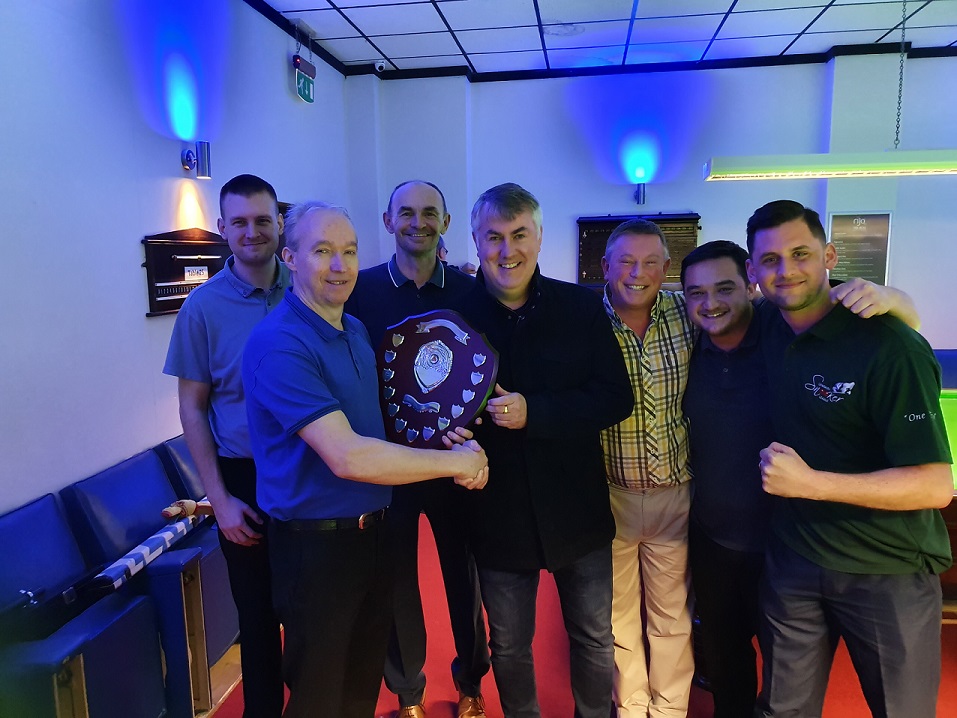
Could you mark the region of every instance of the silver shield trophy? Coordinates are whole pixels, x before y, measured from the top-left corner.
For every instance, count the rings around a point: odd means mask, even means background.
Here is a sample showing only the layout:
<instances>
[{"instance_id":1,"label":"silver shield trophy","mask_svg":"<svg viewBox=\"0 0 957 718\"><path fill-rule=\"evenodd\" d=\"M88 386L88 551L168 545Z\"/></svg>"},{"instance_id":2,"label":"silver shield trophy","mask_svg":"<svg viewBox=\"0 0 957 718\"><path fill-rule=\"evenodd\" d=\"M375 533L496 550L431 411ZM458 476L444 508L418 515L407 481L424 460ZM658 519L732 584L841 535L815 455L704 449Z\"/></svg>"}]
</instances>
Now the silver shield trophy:
<instances>
[{"instance_id":1,"label":"silver shield trophy","mask_svg":"<svg viewBox=\"0 0 957 718\"><path fill-rule=\"evenodd\" d=\"M377 352L377 360L381 390L380 397L387 438L393 442L419 448L442 448L441 436L450 430L467 425L482 411L495 386L498 366L498 355L481 334L472 330L461 315L451 310L438 310L409 318L389 328Z\"/></svg>"}]
</instances>

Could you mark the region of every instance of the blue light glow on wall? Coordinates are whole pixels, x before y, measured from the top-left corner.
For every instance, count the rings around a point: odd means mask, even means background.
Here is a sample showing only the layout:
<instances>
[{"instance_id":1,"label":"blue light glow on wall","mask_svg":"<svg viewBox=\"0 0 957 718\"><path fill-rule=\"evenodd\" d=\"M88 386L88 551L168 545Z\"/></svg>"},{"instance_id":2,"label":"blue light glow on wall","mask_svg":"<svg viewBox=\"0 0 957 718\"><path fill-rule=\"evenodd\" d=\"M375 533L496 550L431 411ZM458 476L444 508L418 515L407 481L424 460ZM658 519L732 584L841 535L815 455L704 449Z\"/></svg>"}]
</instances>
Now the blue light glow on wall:
<instances>
[{"instance_id":1,"label":"blue light glow on wall","mask_svg":"<svg viewBox=\"0 0 957 718\"><path fill-rule=\"evenodd\" d=\"M619 159L622 171L626 179L633 183L644 183L653 181L657 173L660 160L660 155L658 139L652 132L640 130L629 134L620 144Z\"/></svg>"},{"instance_id":2,"label":"blue light glow on wall","mask_svg":"<svg viewBox=\"0 0 957 718\"><path fill-rule=\"evenodd\" d=\"M595 168L604 181L612 184L631 185L638 183L667 182L683 179L682 174L693 171L696 179L700 177L700 163L689 163L689 157L696 148L704 116L697 108L708 106L715 91L714 74L700 72L676 72L672 73L642 73L577 79L566 84L565 110L588 150Z\"/></svg>"},{"instance_id":3,"label":"blue light glow on wall","mask_svg":"<svg viewBox=\"0 0 957 718\"><path fill-rule=\"evenodd\" d=\"M198 92L195 78L191 68L185 58L179 54L171 54L166 61L163 73L165 102L169 125L175 135L185 141L193 141L198 138L197 131L199 104Z\"/></svg>"},{"instance_id":4,"label":"blue light glow on wall","mask_svg":"<svg viewBox=\"0 0 957 718\"><path fill-rule=\"evenodd\" d=\"M123 38L129 73L144 120L159 134L186 142L202 139L209 141L217 138L222 121L228 40L232 24L231 0L165 0L143 1L113 0L118 29Z\"/></svg>"}]
</instances>

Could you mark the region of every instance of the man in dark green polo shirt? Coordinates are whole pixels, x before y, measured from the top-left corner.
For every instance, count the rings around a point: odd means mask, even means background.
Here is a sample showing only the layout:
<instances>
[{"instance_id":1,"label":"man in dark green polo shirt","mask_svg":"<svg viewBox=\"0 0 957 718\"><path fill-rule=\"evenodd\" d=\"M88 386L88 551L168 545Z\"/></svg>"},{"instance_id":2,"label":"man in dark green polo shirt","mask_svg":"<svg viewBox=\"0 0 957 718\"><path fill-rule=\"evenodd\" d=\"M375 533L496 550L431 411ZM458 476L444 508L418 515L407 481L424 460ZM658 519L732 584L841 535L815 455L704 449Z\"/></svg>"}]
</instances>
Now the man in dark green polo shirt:
<instances>
[{"instance_id":1,"label":"man in dark green polo shirt","mask_svg":"<svg viewBox=\"0 0 957 718\"><path fill-rule=\"evenodd\" d=\"M784 199L760 207L748 221L749 274L778 311L762 313L762 337L767 354L776 441L761 452L760 465L765 492L781 497L773 523L762 595L768 652L759 707L763 716L820 716L833 654L839 638L843 638L857 670L866 700L874 716L934 716L940 676L941 587L937 575L951 565L948 537L938 509L948 504L952 496L951 459L939 404L940 371L928 343L895 318L881 317L866 321L830 299L827 272L837 264L836 250L827 241L818 213Z\"/></svg>"}]
</instances>

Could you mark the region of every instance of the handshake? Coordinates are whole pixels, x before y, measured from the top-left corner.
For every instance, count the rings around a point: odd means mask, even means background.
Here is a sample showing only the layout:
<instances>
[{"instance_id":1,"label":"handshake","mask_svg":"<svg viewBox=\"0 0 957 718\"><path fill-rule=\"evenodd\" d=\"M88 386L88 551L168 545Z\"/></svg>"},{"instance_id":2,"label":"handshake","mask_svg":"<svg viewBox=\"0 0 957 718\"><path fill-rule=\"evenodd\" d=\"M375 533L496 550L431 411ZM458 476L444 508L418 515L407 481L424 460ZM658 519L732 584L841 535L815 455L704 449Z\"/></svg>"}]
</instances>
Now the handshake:
<instances>
[{"instance_id":1,"label":"handshake","mask_svg":"<svg viewBox=\"0 0 957 718\"><path fill-rule=\"evenodd\" d=\"M462 469L452 474L455 483L469 490L482 489L488 481L488 460L484 450L475 440L470 439L459 443L455 443L449 448L461 458Z\"/></svg>"}]
</instances>

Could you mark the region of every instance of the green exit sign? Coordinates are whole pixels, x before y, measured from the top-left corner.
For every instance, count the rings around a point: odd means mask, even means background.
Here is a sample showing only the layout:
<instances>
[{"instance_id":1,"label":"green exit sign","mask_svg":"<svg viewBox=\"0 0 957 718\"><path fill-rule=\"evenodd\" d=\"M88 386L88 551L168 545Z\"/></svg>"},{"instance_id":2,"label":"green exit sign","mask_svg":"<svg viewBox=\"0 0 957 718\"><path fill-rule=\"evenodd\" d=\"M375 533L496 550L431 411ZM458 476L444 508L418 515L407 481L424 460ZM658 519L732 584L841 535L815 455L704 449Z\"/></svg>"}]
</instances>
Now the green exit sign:
<instances>
[{"instance_id":1,"label":"green exit sign","mask_svg":"<svg viewBox=\"0 0 957 718\"><path fill-rule=\"evenodd\" d=\"M314 93L315 81L297 68L296 73L296 81L297 93L300 99L307 103L314 103Z\"/></svg>"},{"instance_id":2,"label":"green exit sign","mask_svg":"<svg viewBox=\"0 0 957 718\"><path fill-rule=\"evenodd\" d=\"M292 65L295 71L297 94L301 100L307 103L314 103L315 97L315 87L316 69L313 64L298 54L292 55Z\"/></svg>"}]
</instances>

